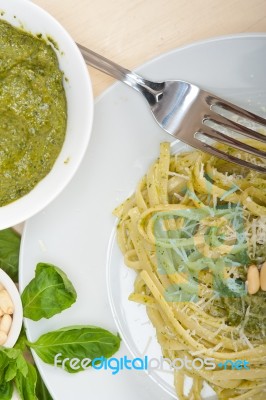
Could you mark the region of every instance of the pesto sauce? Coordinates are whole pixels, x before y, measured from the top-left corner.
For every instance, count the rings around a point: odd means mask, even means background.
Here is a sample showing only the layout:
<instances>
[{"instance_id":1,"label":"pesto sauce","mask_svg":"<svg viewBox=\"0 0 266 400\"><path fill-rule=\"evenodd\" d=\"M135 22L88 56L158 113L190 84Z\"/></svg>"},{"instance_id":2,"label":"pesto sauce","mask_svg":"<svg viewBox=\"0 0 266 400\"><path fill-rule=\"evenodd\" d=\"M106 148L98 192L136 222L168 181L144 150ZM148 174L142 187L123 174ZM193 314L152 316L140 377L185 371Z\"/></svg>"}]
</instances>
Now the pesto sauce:
<instances>
[{"instance_id":1,"label":"pesto sauce","mask_svg":"<svg viewBox=\"0 0 266 400\"><path fill-rule=\"evenodd\" d=\"M63 82L63 75L59 68L57 57L52 47L43 40L13 26L0 19L0 207L16 200L31 191L41 179L45 177L51 170L64 142L67 120L67 106Z\"/></svg>"},{"instance_id":2,"label":"pesto sauce","mask_svg":"<svg viewBox=\"0 0 266 400\"><path fill-rule=\"evenodd\" d=\"M266 338L265 334L266 330L266 320L265 309L266 293L261 290L253 295L247 295L241 298L233 297L235 298L224 298L224 306L226 310L226 321L229 326L240 326L243 324L247 310L249 307L248 317L243 326L243 330L249 339L257 339L261 341L266 342Z\"/></svg>"}]
</instances>

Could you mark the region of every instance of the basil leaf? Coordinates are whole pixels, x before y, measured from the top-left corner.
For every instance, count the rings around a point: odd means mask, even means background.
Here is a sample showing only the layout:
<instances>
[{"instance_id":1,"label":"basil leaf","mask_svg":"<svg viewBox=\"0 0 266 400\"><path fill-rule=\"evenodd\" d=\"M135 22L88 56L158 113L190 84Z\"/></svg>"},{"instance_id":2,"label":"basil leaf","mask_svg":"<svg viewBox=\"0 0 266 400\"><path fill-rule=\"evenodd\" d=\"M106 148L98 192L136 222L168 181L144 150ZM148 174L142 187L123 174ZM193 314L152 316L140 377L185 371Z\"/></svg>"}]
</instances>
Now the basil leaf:
<instances>
[{"instance_id":1,"label":"basil leaf","mask_svg":"<svg viewBox=\"0 0 266 400\"><path fill-rule=\"evenodd\" d=\"M28 370L28 364L24 357L22 353L20 353L16 359L16 366L18 371L25 377L27 376Z\"/></svg>"},{"instance_id":2,"label":"basil leaf","mask_svg":"<svg viewBox=\"0 0 266 400\"><path fill-rule=\"evenodd\" d=\"M22 324L22 328L18 339L14 346L14 348L22 351L22 352L26 351L27 341L27 339L24 326Z\"/></svg>"},{"instance_id":3,"label":"basil leaf","mask_svg":"<svg viewBox=\"0 0 266 400\"><path fill-rule=\"evenodd\" d=\"M31 364L27 362L28 372L25 377L18 369L15 379L14 379L16 387L22 400L38 400L38 399L35 393L37 379L37 375L35 367Z\"/></svg>"},{"instance_id":4,"label":"basil leaf","mask_svg":"<svg viewBox=\"0 0 266 400\"><path fill-rule=\"evenodd\" d=\"M21 350L13 348L8 348L0 347L0 361L1 373L0 375L1 379L0 381L4 381L8 382L14 379L18 370L24 376L26 376L28 372L28 368L27 363L24 358Z\"/></svg>"},{"instance_id":5,"label":"basil leaf","mask_svg":"<svg viewBox=\"0 0 266 400\"><path fill-rule=\"evenodd\" d=\"M10 400L12 399L13 391L13 386L12 382L4 382L0 384L0 399L3 400Z\"/></svg>"},{"instance_id":6,"label":"basil leaf","mask_svg":"<svg viewBox=\"0 0 266 400\"><path fill-rule=\"evenodd\" d=\"M16 358L20 355L20 350L13 348L6 348L2 346L0 346L0 367L1 371L10 361L10 360L14 360L15 362Z\"/></svg>"},{"instance_id":7,"label":"basil leaf","mask_svg":"<svg viewBox=\"0 0 266 400\"><path fill-rule=\"evenodd\" d=\"M53 400L41 377L39 372L38 369L36 369L37 375L36 393L37 398L40 400Z\"/></svg>"},{"instance_id":8,"label":"basil leaf","mask_svg":"<svg viewBox=\"0 0 266 400\"><path fill-rule=\"evenodd\" d=\"M0 346L0 382L2 383L6 381L6 380L5 376L7 372L9 367L13 369L13 364L16 368L15 360L19 353L19 351L14 349L5 348L2 346ZM11 366L12 364L12 368Z\"/></svg>"},{"instance_id":9,"label":"basil leaf","mask_svg":"<svg viewBox=\"0 0 266 400\"><path fill-rule=\"evenodd\" d=\"M67 275L59 268L53 265L44 263L38 263L35 272L35 276L26 287L23 292L21 297L23 306L23 310L24 316L36 321L42 318L49 318L56 314L57 314L68 308L76 301L77 295L75 290L72 284L67 277Z\"/></svg>"},{"instance_id":10,"label":"basil leaf","mask_svg":"<svg viewBox=\"0 0 266 400\"><path fill-rule=\"evenodd\" d=\"M9 362L9 360L3 350L2 352L2 346L0 349L0 383L4 382L5 380L5 376L6 370L8 366Z\"/></svg>"},{"instance_id":11,"label":"basil leaf","mask_svg":"<svg viewBox=\"0 0 266 400\"><path fill-rule=\"evenodd\" d=\"M12 398L13 388L14 382L22 400L38 400L38 397L36 395L37 373L35 368L32 364L27 362L24 357L22 349L18 348L5 348L2 346L0 346L0 400L8 400ZM23 343L25 342L24 333L20 336L23 337ZM43 398L40 396L39 400ZM48 396L47 399L51 400ZM23 346L24 349L24 343Z\"/></svg>"},{"instance_id":12,"label":"basil leaf","mask_svg":"<svg viewBox=\"0 0 266 400\"><path fill-rule=\"evenodd\" d=\"M10 361L6 369L5 376L5 381L8 382L14 379L15 375L16 377L17 369L16 362L12 360L13 361Z\"/></svg>"},{"instance_id":13,"label":"basil leaf","mask_svg":"<svg viewBox=\"0 0 266 400\"><path fill-rule=\"evenodd\" d=\"M24 379L28 376L29 368L24 358L21 350L13 348L5 348L0 345L0 383L1 381L0 388L0 400L9 399L12 397L13 389L13 382L16 381L17 377L20 376Z\"/></svg>"},{"instance_id":14,"label":"basil leaf","mask_svg":"<svg viewBox=\"0 0 266 400\"><path fill-rule=\"evenodd\" d=\"M22 355L22 360L16 361L19 365L22 375L26 376L25 373L25 363L27 368L27 363L25 359L25 357L28 361L30 360L28 359L32 357L30 351L30 350L27 346L27 340L24 327L22 327L22 330L18 339L14 347L17 349L21 350L22 353L24 353L24 358ZM37 376L36 389L36 395L39 400L53 400L48 390L45 385L37 368L36 369Z\"/></svg>"},{"instance_id":15,"label":"basil leaf","mask_svg":"<svg viewBox=\"0 0 266 400\"><path fill-rule=\"evenodd\" d=\"M87 359L91 360L103 356L107 359L114 354L119 348L121 339L117 334L117 336L106 330L95 326L78 325L62 328L61 329L43 334L35 343L28 343L29 346L34 349L38 356L45 362L49 364L61 366L69 372L74 373L85 369L82 364L82 360ZM91 364L89 362L86 367Z\"/></svg>"},{"instance_id":16,"label":"basil leaf","mask_svg":"<svg viewBox=\"0 0 266 400\"><path fill-rule=\"evenodd\" d=\"M20 240L20 236L13 229L9 228L0 231L0 266L16 283L18 280L18 269L19 258Z\"/></svg>"}]
</instances>

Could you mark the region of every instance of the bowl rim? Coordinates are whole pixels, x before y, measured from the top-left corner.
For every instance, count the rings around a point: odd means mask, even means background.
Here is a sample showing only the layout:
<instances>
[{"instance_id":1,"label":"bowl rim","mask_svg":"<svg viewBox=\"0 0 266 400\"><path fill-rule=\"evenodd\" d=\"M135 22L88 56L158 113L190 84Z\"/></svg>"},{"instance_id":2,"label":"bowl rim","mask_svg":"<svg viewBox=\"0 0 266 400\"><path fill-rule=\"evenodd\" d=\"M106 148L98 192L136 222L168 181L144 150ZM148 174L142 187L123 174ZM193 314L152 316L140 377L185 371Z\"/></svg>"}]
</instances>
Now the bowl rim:
<instances>
[{"instance_id":1,"label":"bowl rim","mask_svg":"<svg viewBox=\"0 0 266 400\"><path fill-rule=\"evenodd\" d=\"M50 203L66 188L78 169L83 159L91 137L94 111L94 101L91 81L88 69L84 60L74 40L61 24L52 16L46 11L37 5L27 0L0 0L0 9L4 11L0 18L10 23L16 27L21 26L25 26L25 30L34 34L43 33L45 37L52 36L56 42L62 42L67 49L67 51L59 45L59 50L55 49L59 63L59 68L65 73L63 63L66 67L75 59L75 68L78 68L79 78L82 83L82 91L80 103L86 104L86 112L81 104L82 111L81 132L79 135L79 141L73 150L72 158L67 166L63 168L63 153L66 161L65 153L67 147L70 154L69 145L69 139L73 146L73 137L70 139L73 128L69 129L69 114L67 121L67 126L65 140L60 152L51 170L29 193L14 201L4 206L0 207L0 229L4 229L18 224L26 220L44 209ZM26 12L29 14L37 15L39 19L43 21L42 25L46 27L32 28L31 23L25 16ZM76 82L72 86L64 80L64 84L67 100L67 107L69 107L69 102L73 95L73 87L78 84ZM78 117L74 117L73 106L73 99L71 103L72 113L72 117L76 122ZM75 69L71 67L73 78ZM18 18L13 18L15 13ZM51 31L56 31L57 36ZM25 21L23 19L23 13Z\"/></svg>"},{"instance_id":2,"label":"bowl rim","mask_svg":"<svg viewBox=\"0 0 266 400\"><path fill-rule=\"evenodd\" d=\"M14 307L14 312L12 317L13 319L11 327L6 341L2 346L9 348L13 347L17 341L21 331L23 319L23 310L22 303L19 291L16 285L6 272L0 268L0 282L9 294L12 300Z\"/></svg>"}]
</instances>

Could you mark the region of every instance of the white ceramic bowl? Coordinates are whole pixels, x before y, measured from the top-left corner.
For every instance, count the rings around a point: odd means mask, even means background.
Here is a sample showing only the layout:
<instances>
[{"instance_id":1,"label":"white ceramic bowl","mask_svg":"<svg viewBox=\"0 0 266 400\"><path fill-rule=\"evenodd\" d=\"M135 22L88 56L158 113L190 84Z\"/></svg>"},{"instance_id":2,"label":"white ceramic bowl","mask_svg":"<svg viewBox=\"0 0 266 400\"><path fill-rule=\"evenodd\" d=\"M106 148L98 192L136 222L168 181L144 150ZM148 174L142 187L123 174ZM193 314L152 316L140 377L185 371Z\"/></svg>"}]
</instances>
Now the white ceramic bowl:
<instances>
[{"instance_id":1,"label":"white ceramic bowl","mask_svg":"<svg viewBox=\"0 0 266 400\"><path fill-rule=\"evenodd\" d=\"M93 115L93 97L91 83L86 65L74 41L58 22L46 12L34 4L26 0L0 0L0 4L1 18L15 26L19 27L23 26L24 29L34 34L42 33L44 37L48 35L58 44L59 51L55 50L58 57L60 68L64 73L68 80L64 82L68 108L67 130L64 144L51 172L41 181L37 185L31 192L14 202L0 208L0 229L10 227L24 221L38 212L48 205L63 189L68 184L75 173L85 153L89 140L91 132Z\"/></svg>"},{"instance_id":2,"label":"white ceramic bowl","mask_svg":"<svg viewBox=\"0 0 266 400\"><path fill-rule=\"evenodd\" d=\"M23 317L23 311L22 304L19 292L15 284L9 276L0 268L0 282L4 287L7 291L12 300L14 307L14 312L12 316L13 320L7 339L3 346L6 347L13 347L17 340L19 336L21 330Z\"/></svg>"}]
</instances>

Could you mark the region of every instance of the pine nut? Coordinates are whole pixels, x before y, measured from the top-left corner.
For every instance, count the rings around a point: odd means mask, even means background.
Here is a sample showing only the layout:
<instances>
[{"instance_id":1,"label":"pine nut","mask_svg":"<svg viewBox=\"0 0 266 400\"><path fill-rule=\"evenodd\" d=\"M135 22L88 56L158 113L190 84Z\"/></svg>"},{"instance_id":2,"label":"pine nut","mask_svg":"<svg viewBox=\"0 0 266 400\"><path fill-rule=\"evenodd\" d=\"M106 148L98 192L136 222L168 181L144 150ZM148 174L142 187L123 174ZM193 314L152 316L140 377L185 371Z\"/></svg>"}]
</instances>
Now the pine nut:
<instances>
[{"instance_id":1,"label":"pine nut","mask_svg":"<svg viewBox=\"0 0 266 400\"><path fill-rule=\"evenodd\" d=\"M259 271L256 265L253 265L249 266L247 275L248 285L248 293L252 295L253 294L257 293L260 287L260 276Z\"/></svg>"},{"instance_id":2,"label":"pine nut","mask_svg":"<svg viewBox=\"0 0 266 400\"><path fill-rule=\"evenodd\" d=\"M0 331L1 331L7 334L9 333L12 322L12 317L8 314L4 314L4 315L1 320L0 325Z\"/></svg>"},{"instance_id":3,"label":"pine nut","mask_svg":"<svg viewBox=\"0 0 266 400\"><path fill-rule=\"evenodd\" d=\"M0 291L4 289L4 287L0 282Z\"/></svg>"},{"instance_id":4,"label":"pine nut","mask_svg":"<svg viewBox=\"0 0 266 400\"><path fill-rule=\"evenodd\" d=\"M266 291L266 262L264 262L261 268L260 273L260 284L261 290Z\"/></svg>"},{"instance_id":5,"label":"pine nut","mask_svg":"<svg viewBox=\"0 0 266 400\"><path fill-rule=\"evenodd\" d=\"M0 331L0 345L2 345L6 342L7 338L7 334L4 332Z\"/></svg>"},{"instance_id":6,"label":"pine nut","mask_svg":"<svg viewBox=\"0 0 266 400\"><path fill-rule=\"evenodd\" d=\"M5 314L13 314L13 303L7 291L5 289L0 291L0 307L4 313Z\"/></svg>"}]
</instances>

